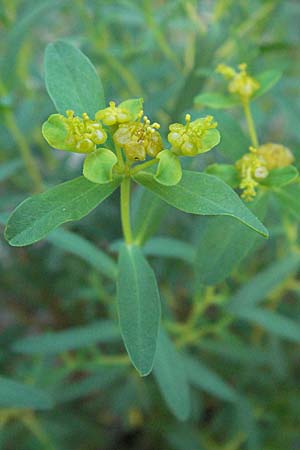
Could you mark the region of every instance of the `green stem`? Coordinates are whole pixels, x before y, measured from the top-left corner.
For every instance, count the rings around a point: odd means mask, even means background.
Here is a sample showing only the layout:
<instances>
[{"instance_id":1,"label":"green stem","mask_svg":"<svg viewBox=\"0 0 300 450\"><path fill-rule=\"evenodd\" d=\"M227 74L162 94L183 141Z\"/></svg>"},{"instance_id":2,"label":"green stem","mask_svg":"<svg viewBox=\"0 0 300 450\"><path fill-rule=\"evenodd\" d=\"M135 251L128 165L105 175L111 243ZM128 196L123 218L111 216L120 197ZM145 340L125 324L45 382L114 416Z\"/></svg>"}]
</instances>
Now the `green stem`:
<instances>
[{"instance_id":1,"label":"green stem","mask_svg":"<svg viewBox=\"0 0 300 450\"><path fill-rule=\"evenodd\" d=\"M251 140L252 144L256 149L259 145L257 135L250 107L250 104L248 99L247 99L242 102L246 119L249 133Z\"/></svg>"},{"instance_id":2,"label":"green stem","mask_svg":"<svg viewBox=\"0 0 300 450\"><path fill-rule=\"evenodd\" d=\"M152 160L147 161L144 163L140 164L136 166L130 171L131 175L134 175L142 170L146 169L146 168L150 167L158 162L156 159L152 159Z\"/></svg>"},{"instance_id":3,"label":"green stem","mask_svg":"<svg viewBox=\"0 0 300 450\"><path fill-rule=\"evenodd\" d=\"M130 190L131 180L129 176L128 176L123 179L121 184L120 193L121 199L120 197L121 205L121 218L123 233L126 244L131 244L133 241L131 226L130 213Z\"/></svg>"}]
</instances>

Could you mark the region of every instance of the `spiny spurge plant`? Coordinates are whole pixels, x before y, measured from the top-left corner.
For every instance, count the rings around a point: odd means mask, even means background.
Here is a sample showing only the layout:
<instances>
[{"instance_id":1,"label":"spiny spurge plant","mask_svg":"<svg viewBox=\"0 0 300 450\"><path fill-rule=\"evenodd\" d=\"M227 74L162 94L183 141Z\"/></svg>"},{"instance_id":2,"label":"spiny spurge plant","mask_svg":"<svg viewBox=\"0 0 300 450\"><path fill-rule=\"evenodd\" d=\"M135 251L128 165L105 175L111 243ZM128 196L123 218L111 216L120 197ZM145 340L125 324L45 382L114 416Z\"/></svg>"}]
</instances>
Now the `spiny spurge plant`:
<instances>
[{"instance_id":1,"label":"spiny spurge plant","mask_svg":"<svg viewBox=\"0 0 300 450\"><path fill-rule=\"evenodd\" d=\"M5 234L11 245L18 246L28 245L43 239L53 230L64 223L81 219L120 187L120 213L124 239L118 247L118 271L112 275L116 280L120 329L126 349L133 364L141 375L148 375L154 366L159 385L164 373L165 356L176 352L160 324L161 317L160 296L155 275L143 253L143 238L139 232L133 232L131 224L130 204L132 183L138 184L168 204L187 213L208 216L230 216L265 237L269 234L263 224L244 204L230 186L218 177L207 173L183 169L181 157L195 157L212 149L219 144L220 136L217 125L212 116L192 119L190 114L186 114L184 123L171 123L167 137L160 134L160 125L150 120L143 112L143 100L139 98L126 100L118 104L112 101L106 106L101 82L91 63L81 52L65 42L59 41L48 46L45 61L46 83L49 94L57 109L57 113L51 115L42 127L44 137L51 146L59 150L84 154L83 176L70 180L26 200L17 207L8 221ZM251 176L257 176L257 169L251 167ZM247 170L242 169L241 177L249 176ZM64 60L68 57L68 71L65 70ZM181 415L188 415L188 406Z\"/></svg>"}]
</instances>

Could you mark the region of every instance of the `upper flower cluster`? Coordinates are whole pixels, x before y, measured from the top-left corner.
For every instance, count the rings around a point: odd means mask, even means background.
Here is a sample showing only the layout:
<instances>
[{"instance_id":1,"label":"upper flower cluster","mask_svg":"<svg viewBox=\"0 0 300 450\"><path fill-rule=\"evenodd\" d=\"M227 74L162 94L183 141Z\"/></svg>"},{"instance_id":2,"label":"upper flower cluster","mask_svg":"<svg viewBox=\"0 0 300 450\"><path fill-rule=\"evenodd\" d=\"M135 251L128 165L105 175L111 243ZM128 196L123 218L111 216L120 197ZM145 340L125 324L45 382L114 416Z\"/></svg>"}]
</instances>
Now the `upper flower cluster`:
<instances>
[{"instance_id":1,"label":"upper flower cluster","mask_svg":"<svg viewBox=\"0 0 300 450\"><path fill-rule=\"evenodd\" d=\"M243 99L241 100L247 100L259 89L260 85L257 80L256 80L247 73L247 65L244 63L238 66L239 71L234 70L233 68L224 64L219 64L216 70L218 73L222 74L225 78L229 80L228 89L230 93L237 94Z\"/></svg>"},{"instance_id":2,"label":"upper flower cluster","mask_svg":"<svg viewBox=\"0 0 300 450\"><path fill-rule=\"evenodd\" d=\"M168 141L172 145L172 149L176 154L186 156L195 156L196 154L205 152L211 149L208 137L213 133L209 132L217 127L217 123L213 121L213 117L209 116L191 121L191 117L190 114L186 114L185 119L186 124L181 124L177 123L171 124L169 128Z\"/></svg>"},{"instance_id":3,"label":"upper flower cluster","mask_svg":"<svg viewBox=\"0 0 300 450\"><path fill-rule=\"evenodd\" d=\"M256 189L260 182L268 176L270 171L288 166L293 163L294 157L291 151L286 147L282 145L273 143L267 143L258 147L259 148L250 147L250 152L244 155L241 159L236 162L236 168L238 172L240 180L239 188L243 190L242 197L247 201L251 201L256 195Z\"/></svg>"},{"instance_id":4,"label":"upper flower cluster","mask_svg":"<svg viewBox=\"0 0 300 450\"><path fill-rule=\"evenodd\" d=\"M50 145L58 149L88 154L84 164L83 174L92 181L99 180L110 180L115 166L118 173L129 173L132 163L144 161L148 157L158 164L159 179L165 183L176 183L180 178L181 168L178 156L194 156L208 151L219 143L220 136L212 116L192 120L188 113L185 118L185 124L174 123L169 126L168 140L171 145L170 149L164 149L163 141L160 132L160 124L156 122L152 123L144 113L142 107L143 99L131 99L117 105L113 102L109 102L109 106L96 112L95 116L92 120L87 113L83 113L81 117L75 115L71 110L66 111L66 115L58 114L51 115L43 126L43 134ZM112 138L114 149L99 147L106 142L109 133ZM174 170L174 176L170 178L171 166Z\"/></svg>"}]
</instances>

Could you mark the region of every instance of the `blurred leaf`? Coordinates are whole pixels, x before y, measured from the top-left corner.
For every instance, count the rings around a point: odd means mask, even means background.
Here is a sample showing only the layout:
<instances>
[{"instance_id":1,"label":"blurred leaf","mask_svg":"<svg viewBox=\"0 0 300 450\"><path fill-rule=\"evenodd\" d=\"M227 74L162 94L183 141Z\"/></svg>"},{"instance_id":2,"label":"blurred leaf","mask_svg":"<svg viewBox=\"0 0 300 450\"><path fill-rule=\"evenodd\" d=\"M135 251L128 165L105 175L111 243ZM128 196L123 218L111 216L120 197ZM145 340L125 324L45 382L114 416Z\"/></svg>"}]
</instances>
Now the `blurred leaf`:
<instances>
[{"instance_id":1,"label":"blurred leaf","mask_svg":"<svg viewBox=\"0 0 300 450\"><path fill-rule=\"evenodd\" d=\"M204 447L200 443L200 437L197 428L187 424L183 424L179 426L174 426L165 433L166 438L171 446L172 450L204 450Z\"/></svg>"},{"instance_id":2,"label":"blurred leaf","mask_svg":"<svg viewBox=\"0 0 300 450\"><path fill-rule=\"evenodd\" d=\"M288 186L283 189L277 189L273 191L277 199L278 199L283 210L285 210L289 213L298 221L300 221L300 205L299 201L300 195L300 187L299 183L294 185Z\"/></svg>"},{"instance_id":3,"label":"blurred leaf","mask_svg":"<svg viewBox=\"0 0 300 450\"><path fill-rule=\"evenodd\" d=\"M71 232L61 228L52 232L46 239L51 242L56 246L81 258L84 260L98 271L109 278L115 281L117 274L117 266L114 260L108 256L93 244L84 238L72 232Z\"/></svg>"},{"instance_id":4,"label":"blurred leaf","mask_svg":"<svg viewBox=\"0 0 300 450\"><path fill-rule=\"evenodd\" d=\"M23 162L19 159L16 159L9 161L0 165L0 182L4 181L8 178L13 175L23 166Z\"/></svg>"},{"instance_id":5,"label":"blurred leaf","mask_svg":"<svg viewBox=\"0 0 300 450\"><path fill-rule=\"evenodd\" d=\"M89 395L93 393L100 393L104 389L106 389L122 376L124 372L118 368L103 368L99 374L99 370L94 374L86 376L85 378L79 381L73 382L69 381L56 388L52 394L57 404L59 404L73 401Z\"/></svg>"},{"instance_id":6,"label":"blurred leaf","mask_svg":"<svg viewBox=\"0 0 300 450\"><path fill-rule=\"evenodd\" d=\"M175 186L163 186L155 181L150 173L140 172L135 176L135 180L142 185L153 192L172 206L178 209L188 213L203 215L220 215L231 216L238 220L250 228L256 231L266 237L268 236L268 232L261 222L255 217L243 203L232 189L222 181L214 176L203 173L195 172L184 170L182 180Z\"/></svg>"},{"instance_id":7,"label":"blurred leaf","mask_svg":"<svg viewBox=\"0 0 300 450\"><path fill-rule=\"evenodd\" d=\"M160 319L160 298L155 275L139 247L124 244L121 248L118 263L119 271L117 285L118 308L121 331L127 351L133 364L142 377L148 375L152 369L155 352Z\"/></svg>"},{"instance_id":8,"label":"blurred leaf","mask_svg":"<svg viewBox=\"0 0 300 450\"><path fill-rule=\"evenodd\" d=\"M0 376L0 408L20 408L41 410L45 410L50 409L54 406L52 398L45 392L38 388L27 384L24 384L14 380Z\"/></svg>"},{"instance_id":9,"label":"blurred leaf","mask_svg":"<svg viewBox=\"0 0 300 450\"><path fill-rule=\"evenodd\" d=\"M190 395L188 381L183 358L176 350L172 342L163 330L160 329L158 340L157 347L153 369L153 373L162 395L172 413L176 416L178 420L187 420L190 414Z\"/></svg>"},{"instance_id":10,"label":"blurred leaf","mask_svg":"<svg viewBox=\"0 0 300 450\"><path fill-rule=\"evenodd\" d=\"M263 72L256 76L255 75L255 79L259 82L260 86L260 87L256 92L253 97L253 99L259 97L268 91L279 81L282 76L282 72L278 70L274 69L270 69L272 70L267 70Z\"/></svg>"},{"instance_id":11,"label":"blurred leaf","mask_svg":"<svg viewBox=\"0 0 300 450\"><path fill-rule=\"evenodd\" d=\"M255 243L264 243L263 238L230 217L210 217L204 219L204 224L196 247L195 272L197 278L201 283L211 285L222 282L237 267L253 248ZM262 196L250 205L249 209L260 219L264 218L266 210L266 196Z\"/></svg>"},{"instance_id":12,"label":"blurred leaf","mask_svg":"<svg viewBox=\"0 0 300 450\"><path fill-rule=\"evenodd\" d=\"M162 257L180 259L191 264L194 260L195 256L195 251L192 245L174 238L162 237L158 237L156 238L152 238L147 242L143 248L143 252L147 255L154 256L158 256Z\"/></svg>"},{"instance_id":13,"label":"blurred leaf","mask_svg":"<svg viewBox=\"0 0 300 450\"><path fill-rule=\"evenodd\" d=\"M248 312L249 309L258 303L266 299L266 297L288 277L297 271L300 265L300 255L296 254L290 254L285 258L270 264L266 269L259 273L242 286L233 296L226 307L227 311L234 314L241 313L244 311Z\"/></svg>"},{"instance_id":14,"label":"blurred leaf","mask_svg":"<svg viewBox=\"0 0 300 450\"><path fill-rule=\"evenodd\" d=\"M31 244L40 240L46 237L48 233L62 224L69 221L79 220L86 215L100 203L108 197L120 184L120 180L116 179L110 183L103 185L92 183L83 177L80 177L56 186L41 194L36 195L27 199L19 205L11 215L6 226L5 236L11 246L23 246Z\"/></svg>"},{"instance_id":15,"label":"blurred leaf","mask_svg":"<svg viewBox=\"0 0 300 450\"><path fill-rule=\"evenodd\" d=\"M88 58L78 49L64 41L57 41L47 46L45 56L45 75L47 90L55 106L59 113L65 114L66 110L73 110L77 116L85 112L93 118L96 112L100 109L105 107L104 93L101 81L94 67Z\"/></svg>"},{"instance_id":16,"label":"blurred leaf","mask_svg":"<svg viewBox=\"0 0 300 450\"><path fill-rule=\"evenodd\" d=\"M194 357L185 355L184 360L184 364L187 372L187 376L190 383L195 387L205 391L216 397L226 401L233 402L237 400L238 396L234 389L228 384L218 375L213 371L204 365L204 364Z\"/></svg>"},{"instance_id":17,"label":"blurred leaf","mask_svg":"<svg viewBox=\"0 0 300 450\"><path fill-rule=\"evenodd\" d=\"M239 184L239 180L238 173L234 165L226 164L220 164L216 163L210 165L206 167L205 172L209 174L213 175L219 178L227 184L233 188L237 188Z\"/></svg>"},{"instance_id":18,"label":"blurred leaf","mask_svg":"<svg viewBox=\"0 0 300 450\"><path fill-rule=\"evenodd\" d=\"M278 188L289 184L294 181L299 175L297 168L294 166L290 165L290 166L274 169L272 170L266 178L260 181L260 183L266 186Z\"/></svg>"},{"instance_id":19,"label":"blurred leaf","mask_svg":"<svg viewBox=\"0 0 300 450\"><path fill-rule=\"evenodd\" d=\"M276 335L284 339L289 340L293 342L300 342L300 324L276 312L263 309L259 308L248 308L250 309L245 308L235 311L235 315L239 318L261 326L267 331Z\"/></svg>"},{"instance_id":20,"label":"blurred leaf","mask_svg":"<svg viewBox=\"0 0 300 450\"><path fill-rule=\"evenodd\" d=\"M234 164L247 151L250 144L250 139L246 135L239 124L237 118L233 117L230 113L222 111L216 111L214 117L218 123L218 128L220 132L221 136L221 140L219 145L218 150L227 161Z\"/></svg>"},{"instance_id":21,"label":"blurred leaf","mask_svg":"<svg viewBox=\"0 0 300 450\"><path fill-rule=\"evenodd\" d=\"M72 350L88 347L95 344L117 342L121 340L120 332L117 326L114 322L107 320L101 320L85 326L76 327L70 328L66 330L54 332L49 332L33 336L29 336L16 341L13 346L13 350L16 352L26 354L57 354Z\"/></svg>"},{"instance_id":22,"label":"blurred leaf","mask_svg":"<svg viewBox=\"0 0 300 450\"><path fill-rule=\"evenodd\" d=\"M234 107L241 104L241 101L237 98L229 94L221 94L213 92L204 92L195 97L194 101L197 104L211 108L220 109L225 109Z\"/></svg>"}]
</instances>

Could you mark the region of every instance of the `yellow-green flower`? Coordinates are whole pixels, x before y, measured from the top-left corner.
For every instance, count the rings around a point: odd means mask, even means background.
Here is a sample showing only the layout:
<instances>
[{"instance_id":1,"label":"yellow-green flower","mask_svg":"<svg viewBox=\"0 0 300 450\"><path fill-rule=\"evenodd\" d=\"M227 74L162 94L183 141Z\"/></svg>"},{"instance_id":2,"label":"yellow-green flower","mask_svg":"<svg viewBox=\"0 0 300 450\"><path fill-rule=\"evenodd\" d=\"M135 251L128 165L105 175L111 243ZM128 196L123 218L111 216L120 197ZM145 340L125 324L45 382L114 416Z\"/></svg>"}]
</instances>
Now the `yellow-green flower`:
<instances>
[{"instance_id":1,"label":"yellow-green flower","mask_svg":"<svg viewBox=\"0 0 300 450\"><path fill-rule=\"evenodd\" d=\"M83 113L81 117L75 116L73 110L68 110L66 113L66 117L60 114L52 114L43 125L42 131L45 138L50 145L57 149L62 150L71 151L79 153L89 153L95 150L96 146L104 143L107 139L107 135L100 123L90 119L87 113Z\"/></svg>"},{"instance_id":2,"label":"yellow-green flower","mask_svg":"<svg viewBox=\"0 0 300 450\"><path fill-rule=\"evenodd\" d=\"M266 163L266 167L270 170L278 168L285 167L293 163L295 158L290 149L280 144L272 143L267 143L258 147L257 152L258 155L263 158Z\"/></svg>"},{"instance_id":3,"label":"yellow-green flower","mask_svg":"<svg viewBox=\"0 0 300 450\"><path fill-rule=\"evenodd\" d=\"M200 153L203 153L209 150L219 142L220 138L218 131L216 129L217 123L213 121L213 117L209 116L191 121L191 117L189 113L185 117L186 124L175 123L170 125L169 128L168 140L172 146L172 151L179 155L188 156L194 156Z\"/></svg>"},{"instance_id":4,"label":"yellow-green flower","mask_svg":"<svg viewBox=\"0 0 300 450\"><path fill-rule=\"evenodd\" d=\"M124 149L127 158L131 161L141 161L146 159L146 155L155 158L159 152L163 149L163 145L161 137L158 130L161 126L157 123L151 124L147 116L144 116L142 122L138 121L121 124L113 136L115 143Z\"/></svg>"},{"instance_id":5,"label":"yellow-green flower","mask_svg":"<svg viewBox=\"0 0 300 450\"><path fill-rule=\"evenodd\" d=\"M260 85L257 80L256 80L247 73L247 65L244 63L238 66L239 71L236 71L232 68L224 64L219 64L216 70L218 73L222 74L225 78L229 80L228 89L230 93L236 94L240 96L243 100L247 100L259 89Z\"/></svg>"},{"instance_id":6,"label":"yellow-green flower","mask_svg":"<svg viewBox=\"0 0 300 450\"><path fill-rule=\"evenodd\" d=\"M240 180L239 188L243 191L241 197L246 201L251 201L256 195L256 189L259 184L259 182L267 177L269 173L266 163L262 156L259 155L257 149L250 147L250 153L245 154L241 159L236 162L236 167Z\"/></svg>"},{"instance_id":7,"label":"yellow-green flower","mask_svg":"<svg viewBox=\"0 0 300 450\"><path fill-rule=\"evenodd\" d=\"M109 107L106 108L98 111L95 116L96 121L102 121L104 125L111 126L118 124L122 124L130 121L131 119L131 114L129 110L120 106L116 106L115 102L111 101L110 103L109 101Z\"/></svg>"}]
</instances>

